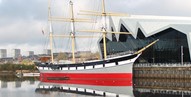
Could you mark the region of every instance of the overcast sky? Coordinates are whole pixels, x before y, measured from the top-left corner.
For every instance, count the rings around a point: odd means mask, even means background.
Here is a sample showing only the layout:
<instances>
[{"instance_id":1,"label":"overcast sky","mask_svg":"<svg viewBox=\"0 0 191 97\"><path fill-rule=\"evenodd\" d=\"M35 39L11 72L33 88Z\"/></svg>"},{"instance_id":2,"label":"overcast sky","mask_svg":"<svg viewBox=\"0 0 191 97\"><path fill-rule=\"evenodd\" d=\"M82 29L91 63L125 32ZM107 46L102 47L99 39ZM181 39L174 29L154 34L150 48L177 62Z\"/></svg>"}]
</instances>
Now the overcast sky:
<instances>
[{"instance_id":1,"label":"overcast sky","mask_svg":"<svg viewBox=\"0 0 191 97\"><path fill-rule=\"evenodd\" d=\"M41 32L43 27L48 24L47 23L47 10L48 0L0 0L0 49L8 49L8 50L16 48L22 49L22 53L26 53L28 51L35 51L36 55L38 53L42 53L43 48L44 50L45 37ZM191 0L105 0L106 2L106 9L109 11L117 12L121 12L130 14L143 15L150 15L171 16L182 16L191 17ZM76 5L75 9L83 9L87 7L93 6L95 10L97 6L101 4L100 0L74 0L74 6ZM58 4L61 6L62 2ZM66 0L61 0L64 1L68 1ZM67 5L63 5L64 7Z\"/></svg>"}]
</instances>

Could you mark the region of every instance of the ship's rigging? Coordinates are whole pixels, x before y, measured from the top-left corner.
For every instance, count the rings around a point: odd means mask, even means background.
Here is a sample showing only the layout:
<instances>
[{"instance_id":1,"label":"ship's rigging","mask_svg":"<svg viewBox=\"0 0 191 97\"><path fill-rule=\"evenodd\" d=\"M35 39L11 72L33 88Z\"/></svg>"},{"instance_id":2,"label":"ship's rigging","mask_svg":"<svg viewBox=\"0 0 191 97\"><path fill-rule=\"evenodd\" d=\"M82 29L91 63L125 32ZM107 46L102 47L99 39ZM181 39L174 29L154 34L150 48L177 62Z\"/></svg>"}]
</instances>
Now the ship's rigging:
<instances>
[{"instance_id":1,"label":"ship's rigging","mask_svg":"<svg viewBox=\"0 0 191 97\"><path fill-rule=\"evenodd\" d=\"M76 63L75 51L76 47L75 42L76 38L94 38L99 36L76 35L76 32L83 33L100 33L102 34L103 44L103 57L105 61L107 58L107 44L106 46L107 41L106 40L107 34L131 34L128 32L114 32L109 30L107 26L107 20L108 16L130 16L127 14L116 13L110 12L106 12L105 5L105 0L100 0L102 1L101 5L101 12L97 11L85 10L81 10L79 14L80 15L100 16L102 20L102 26L100 30L80 30L76 31L76 28L75 23L78 22L87 22L94 23L95 21L88 19L76 18L74 15L74 5L72 1L72 0L69 1L70 11L70 17L68 18L56 16L52 16L51 13L51 8L50 4L51 0L49 0L48 13L48 18L50 26L50 32L49 36L50 40L51 58L51 62L54 63L53 50L53 37L58 37L71 38L72 56L72 62L75 63ZM68 33L70 34L53 34L52 23L52 21L63 22L70 22L71 28L71 32ZM157 40L140 50L134 53L135 54L141 53L143 51L147 48L151 46L159 40Z\"/></svg>"}]
</instances>

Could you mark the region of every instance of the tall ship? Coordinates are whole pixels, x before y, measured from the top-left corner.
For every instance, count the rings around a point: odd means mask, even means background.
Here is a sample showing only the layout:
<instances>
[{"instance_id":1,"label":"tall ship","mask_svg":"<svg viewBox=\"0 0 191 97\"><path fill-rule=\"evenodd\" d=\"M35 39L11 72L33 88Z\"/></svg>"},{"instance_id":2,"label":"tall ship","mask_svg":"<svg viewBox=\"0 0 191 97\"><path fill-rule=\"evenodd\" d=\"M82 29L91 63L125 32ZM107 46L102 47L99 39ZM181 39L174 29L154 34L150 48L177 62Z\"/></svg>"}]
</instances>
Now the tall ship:
<instances>
[{"instance_id":1,"label":"tall ship","mask_svg":"<svg viewBox=\"0 0 191 97\"><path fill-rule=\"evenodd\" d=\"M109 57L108 58L107 49L107 35L110 34L131 34L128 32L118 32L110 31L107 27L107 18L110 16L119 16L124 15L126 14L112 13L106 12L105 7L105 1L103 0L101 1L102 5L102 10L101 12L93 11L82 11L87 15L91 15L100 16L103 21L102 22L102 26L100 30L84 30L76 31L75 23L78 22L86 22L90 20L86 19L80 19L75 17L74 14L74 5L72 1L70 0L68 4L69 4L70 8L70 18L66 18L62 17L52 16L50 8L50 3L49 6L49 17L48 15L50 26L49 35L50 41L51 55L50 62L36 62L35 64L40 72L40 77L43 78L49 79L56 80L57 78L65 80L84 79L88 80L89 79L121 79L126 78L124 79L129 79L130 83L132 80L132 71L133 65L136 60L141 54L144 50L156 43L159 40L156 40L152 42L146 46L136 51L134 51L130 53L121 53L113 55ZM75 42L80 38L93 38L90 36L84 36L84 33L95 33L101 33L101 37L103 41L102 51L102 55L103 57L98 60L85 61L79 62L76 61L76 53L75 51L76 47ZM70 38L72 42L71 43L72 50L71 54L72 58L72 63L59 63L54 61L53 50L53 37ZM51 21L61 21L70 22L71 30L72 31L67 34L69 35L63 34L57 34L53 33L54 31L53 32ZM82 35L76 35L76 32L83 33Z\"/></svg>"}]
</instances>

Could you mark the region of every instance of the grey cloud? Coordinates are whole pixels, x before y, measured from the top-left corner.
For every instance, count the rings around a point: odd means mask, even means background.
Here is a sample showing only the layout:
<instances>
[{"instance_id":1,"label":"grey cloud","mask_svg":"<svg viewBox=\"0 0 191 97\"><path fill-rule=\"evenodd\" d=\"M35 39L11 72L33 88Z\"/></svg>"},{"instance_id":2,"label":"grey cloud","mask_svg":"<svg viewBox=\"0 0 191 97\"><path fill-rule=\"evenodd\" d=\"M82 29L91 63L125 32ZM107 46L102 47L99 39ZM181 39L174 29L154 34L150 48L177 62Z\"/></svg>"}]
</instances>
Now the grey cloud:
<instances>
[{"instance_id":1,"label":"grey cloud","mask_svg":"<svg viewBox=\"0 0 191 97\"><path fill-rule=\"evenodd\" d=\"M44 19L45 16L46 18L47 12L47 0L3 0L1 4L0 5L0 13L1 17L12 18L16 19L20 18L23 19Z\"/></svg>"},{"instance_id":2,"label":"grey cloud","mask_svg":"<svg viewBox=\"0 0 191 97\"><path fill-rule=\"evenodd\" d=\"M41 42L39 42L42 37L39 35L43 35L41 33L41 27L43 23L46 23L47 19L47 0L3 0L0 5L0 16L1 20L0 21L0 43L1 45L6 44L21 44L25 43L32 44L38 44Z\"/></svg>"},{"instance_id":3,"label":"grey cloud","mask_svg":"<svg viewBox=\"0 0 191 97\"><path fill-rule=\"evenodd\" d=\"M111 0L110 1L108 5L114 7L110 7L110 9L111 9L118 12L123 12L131 14L135 14L150 15L154 15L171 16L191 16L190 9L191 11L191 7L187 4L189 4L191 3L190 0L158 0L117 0L120 3L116 3L116 0Z\"/></svg>"}]
</instances>

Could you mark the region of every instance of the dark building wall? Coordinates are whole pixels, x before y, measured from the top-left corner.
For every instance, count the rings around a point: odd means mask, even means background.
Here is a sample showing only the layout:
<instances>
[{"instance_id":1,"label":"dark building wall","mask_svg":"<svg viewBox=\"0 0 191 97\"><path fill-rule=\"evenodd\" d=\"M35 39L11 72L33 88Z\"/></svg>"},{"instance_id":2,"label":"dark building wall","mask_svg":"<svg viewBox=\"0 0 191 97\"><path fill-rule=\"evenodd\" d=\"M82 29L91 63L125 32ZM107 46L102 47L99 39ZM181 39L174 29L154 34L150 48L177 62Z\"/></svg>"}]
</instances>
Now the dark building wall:
<instances>
[{"instance_id":1,"label":"dark building wall","mask_svg":"<svg viewBox=\"0 0 191 97\"><path fill-rule=\"evenodd\" d=\"M148 63L169 63L181 62L181 46L185 47L184 48L184 62L190 62L190 57L188 44L187 37L184 33L178 31L172 28L169 28L165 30L151 36L147 37L146 38L140 29L138 29L137 39L136 37L136 39L131 35L120 35L119 38L119 42L116 41L115 36L112 35L113 41L107 40L107 49L108 55L126 51L136 51L147 45L153 41L157 39L159 39L159 41L151 47L144 51L141 56L140 56L136 62L139 63L145 62ZM128 32L128 31L122 24L121 27L121 32ZM102 43L100 43L100 46L102 46Z\"/></svg>"}]
</instances>

